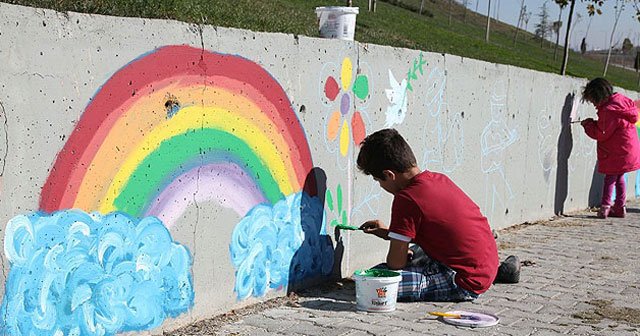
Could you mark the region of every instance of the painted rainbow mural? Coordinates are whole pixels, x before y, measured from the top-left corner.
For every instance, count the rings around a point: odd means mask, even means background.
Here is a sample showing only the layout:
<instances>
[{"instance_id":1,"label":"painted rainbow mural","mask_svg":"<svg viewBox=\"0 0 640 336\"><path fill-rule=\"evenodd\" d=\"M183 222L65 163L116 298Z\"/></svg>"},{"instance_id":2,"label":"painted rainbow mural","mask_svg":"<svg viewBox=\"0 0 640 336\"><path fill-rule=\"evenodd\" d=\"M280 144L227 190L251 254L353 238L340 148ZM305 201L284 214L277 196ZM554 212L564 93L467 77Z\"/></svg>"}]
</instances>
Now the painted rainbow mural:
<instances>
[{"instance_id":1,"label":"painted rainbow mural","mask_svg":"<svg viewBox=\"0 0 640 336\"><path fill-rule=\"evenodd\" d=\"M186 247L173 240L169 230L192 203L213 201L238 213L239 222L224 223L234 227L229 244L229 255L235 269L235 292L239 300L280 289L309 277L329 274L333 265L333 246L324 229L324 208L322 199L302 190L313 167L307 138L285 92L276 80L261 66L240 56L216 53L187 46L166 46L141 56L120 69L101 87L88 105L56 159L41 193L39 212L13 218L5 234L5 253L11 265L0 313L8 319L0 322L0 333L20 335L44 334L111 335L124 331L148 330L157 327L168 317L178 316L192 307L194 298L191 270L192 258Z\"/></svg>"},{"instance_id":2,"label":"painted rainbow mural","mask_svg":"<svg viewBox=\"0 0 640 336\"><path fill-rule=\"evenodd\" d=\"M254 206L266 202L271 203L300 190L313 164L304 132L285 92L269 73L255 63L239 56L214 53L187 46L166 46L144 55L119 70L100 89L86 109L63 149L59 154L41 194L40 208L47 212L72 208L107 213L118 210L133 216L157 216L170 228L191 202L213 200L235 210L241 218Z\"/></svg>"}]
</instances>

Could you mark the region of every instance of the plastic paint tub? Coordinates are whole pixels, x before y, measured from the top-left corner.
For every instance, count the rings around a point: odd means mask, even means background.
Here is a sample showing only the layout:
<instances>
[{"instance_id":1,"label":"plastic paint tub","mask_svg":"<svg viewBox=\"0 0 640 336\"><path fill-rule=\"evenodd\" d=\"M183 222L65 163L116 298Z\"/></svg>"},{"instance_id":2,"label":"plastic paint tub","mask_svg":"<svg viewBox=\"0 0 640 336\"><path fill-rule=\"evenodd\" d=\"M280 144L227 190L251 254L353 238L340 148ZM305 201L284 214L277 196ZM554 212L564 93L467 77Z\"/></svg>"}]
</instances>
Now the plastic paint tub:
<instances>
[{"instance_id":1,"label":"plastic paint tub","mask_svg":"<svg viewBox=\"0 0 640 336\"><path fill-rule=\"evenodd\" d=\"M335 38L345 40L353 40L354 38L356 21L356 16L359 12L359 7L347 7L331 6L329 7L316 7L315 11L317 16L320 36L326 38Z\"/></svg>"},{"instance_id":2,"label":"plastic paint tub","mask_svg":"<svg viewBox=\"0 0 640 336\"><path fill-rule=\"evenodd\" d=\"M354 276L356 283L356 295L357 309L372 312L388 312L396 310L396 305L399 281L403 278L399 272L381 269L371 269L364 271L359 270L355 271Z\"/></svg>"}]
</instances>

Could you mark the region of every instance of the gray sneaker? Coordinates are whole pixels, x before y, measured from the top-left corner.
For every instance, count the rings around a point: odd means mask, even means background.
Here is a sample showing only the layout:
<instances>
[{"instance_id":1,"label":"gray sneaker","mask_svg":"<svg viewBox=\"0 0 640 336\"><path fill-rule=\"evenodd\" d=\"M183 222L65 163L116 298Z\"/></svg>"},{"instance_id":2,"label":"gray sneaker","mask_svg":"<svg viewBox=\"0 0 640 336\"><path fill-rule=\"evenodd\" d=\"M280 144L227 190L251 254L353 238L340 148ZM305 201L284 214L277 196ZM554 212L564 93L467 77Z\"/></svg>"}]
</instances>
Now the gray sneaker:
<instances>
[{"instance_id":1,"label":"gray sneaker","mask_svg":"<svg viewBox=\"0 0 640 336\"><path fill-rule=\"evenodd\" d=\"M511 255L504 260L499 266L497 276L493 283L519 283L521 265L518 256Z\"/></svg>"}]
</instances>

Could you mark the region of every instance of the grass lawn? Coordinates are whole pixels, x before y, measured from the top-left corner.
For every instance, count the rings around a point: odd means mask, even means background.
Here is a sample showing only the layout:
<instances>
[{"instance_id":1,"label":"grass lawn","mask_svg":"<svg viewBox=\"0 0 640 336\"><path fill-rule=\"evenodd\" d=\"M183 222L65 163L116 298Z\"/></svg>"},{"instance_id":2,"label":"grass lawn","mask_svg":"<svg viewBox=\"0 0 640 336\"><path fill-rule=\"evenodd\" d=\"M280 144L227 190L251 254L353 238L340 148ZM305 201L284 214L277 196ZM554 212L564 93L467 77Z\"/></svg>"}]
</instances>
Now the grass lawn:
<instances>
[{"instance_id":1,"label":"grass lawn","mask_svg":"<svg viewBox=\"0 0 640 336\"><path fill-rule=\"evenodd\" d=\"M554 44L546 41L543 46L529 32L521 32L515 45L513 39L515 31L513 26L492 20L490 42L485 42L486 17L476 13L454 4L450 20L448 0L425 0L422 16L418 12L422 0L377 0L377 9L375 13L367 11L368 0L353 0L354 6L360 7L360 13L357 17L356 41L401 47L456 55L547 72L559 73L562 60L562 46L558 48L557 56L554 61ZM327 0L10 0L4 2L52 9L120 16L132 16L167 19L229 27L234 27L266 32L279 32L310 36L319 36L314 7L325 6L343 6L347 1ZM602 76L604 66L602 62L584 57L578 53L570 52L567 73L572 76L590 78ZM606 78L615 85L632 90L639 90L637 73L610 65ZM532 27L536 19L535 15L528 24Z\"/></svg>"}]
</instances>

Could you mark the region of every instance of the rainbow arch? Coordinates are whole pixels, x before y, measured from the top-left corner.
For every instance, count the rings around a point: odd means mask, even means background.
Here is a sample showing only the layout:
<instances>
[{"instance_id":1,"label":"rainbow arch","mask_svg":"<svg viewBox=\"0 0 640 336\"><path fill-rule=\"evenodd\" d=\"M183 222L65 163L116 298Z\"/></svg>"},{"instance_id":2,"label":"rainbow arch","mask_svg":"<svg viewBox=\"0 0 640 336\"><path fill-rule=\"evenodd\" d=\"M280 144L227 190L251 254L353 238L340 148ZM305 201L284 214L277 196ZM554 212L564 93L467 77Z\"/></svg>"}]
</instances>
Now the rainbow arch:
<instances>
[{"instance_id":1,"label":"rainbow arch","mask_svg":"<svg viewBox=\"0 0 640 336\"><path fill-rule=\"evenodd\" d=\"M286 94L277 81L259 65L240 56L216 53L188 46L164 46L140 57L115 73L98 91L86 109L67 142L57 157L41 193L40 208L47 212L72 208L105 213L118 210L136 216L156 215L169 227L191 202L211 200L233 209L242 217L257 204L276 201L301 189L313 164L305 134Z\"/></svg>"}]
</instances>

